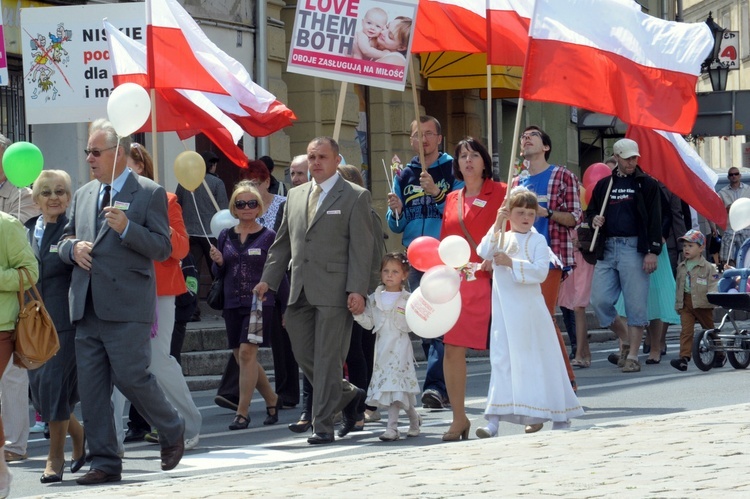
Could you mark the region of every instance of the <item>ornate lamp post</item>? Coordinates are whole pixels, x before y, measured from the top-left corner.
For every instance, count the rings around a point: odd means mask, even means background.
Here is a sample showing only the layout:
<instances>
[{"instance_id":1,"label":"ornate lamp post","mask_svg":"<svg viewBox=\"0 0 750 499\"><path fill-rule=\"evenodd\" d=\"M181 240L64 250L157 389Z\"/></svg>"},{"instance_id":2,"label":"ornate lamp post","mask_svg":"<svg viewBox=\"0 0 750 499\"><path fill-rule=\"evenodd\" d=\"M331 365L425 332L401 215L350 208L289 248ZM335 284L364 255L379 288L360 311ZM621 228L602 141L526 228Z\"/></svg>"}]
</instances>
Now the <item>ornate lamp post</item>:
<instances>
[{"instance_id":1,"label":"ornate lamp post","mask_svg":"<svg viewBox=\"0 0 750 499\"><path fill-rule=\"evenodd\" d=\"M726 90L727 79L729 71L728 65L720 60L719 55L721 44L724 34L727 30L718 25L714 20L712 16L712 12L710 12L706 22L714 37L714 44L712 53L703 63L701 69L701 73L708 73L713 91L722 91Z\"/></svg>"}]
</instances>

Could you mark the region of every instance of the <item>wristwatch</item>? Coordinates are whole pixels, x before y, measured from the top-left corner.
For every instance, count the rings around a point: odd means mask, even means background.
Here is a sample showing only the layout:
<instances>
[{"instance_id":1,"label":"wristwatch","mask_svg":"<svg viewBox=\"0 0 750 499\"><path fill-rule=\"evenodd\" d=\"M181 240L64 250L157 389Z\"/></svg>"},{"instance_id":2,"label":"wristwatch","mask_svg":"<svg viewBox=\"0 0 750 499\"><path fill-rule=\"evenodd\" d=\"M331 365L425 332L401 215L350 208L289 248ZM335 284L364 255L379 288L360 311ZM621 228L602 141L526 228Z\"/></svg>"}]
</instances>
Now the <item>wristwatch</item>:
<instances>
[{"instance_id":1,"label":"wristwatch","mask_svg":"<svg viewBox=\"0 0 750 499\"><path fill-rule=\"evenodd\" d=\"M547 209L547 214L546 218L550 220L553 214L553 211L548 208Z\"/></svg>"}]
</instances>

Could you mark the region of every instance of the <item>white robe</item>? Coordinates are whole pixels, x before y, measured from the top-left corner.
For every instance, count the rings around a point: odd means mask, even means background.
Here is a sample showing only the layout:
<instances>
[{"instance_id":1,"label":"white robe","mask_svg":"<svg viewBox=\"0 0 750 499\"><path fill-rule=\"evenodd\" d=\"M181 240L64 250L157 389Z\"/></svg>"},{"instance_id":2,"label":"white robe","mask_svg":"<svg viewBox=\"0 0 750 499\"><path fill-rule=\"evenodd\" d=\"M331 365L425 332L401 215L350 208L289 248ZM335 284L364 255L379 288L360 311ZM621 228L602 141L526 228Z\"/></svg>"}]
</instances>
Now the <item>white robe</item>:
<instances>
[{"instance_id":1,"label":"white robe","mask_svg":"<svg viewBox=\"0 0 750 499\"><path fill-rule=\"evenodd\" d=\"M491 377L485 416L496 415L500 420L524 425L541 423L546 421L563 422L582 415L583 410L571 386L560 350L553 323L543 297L540 285L547 277L550 263L550 250L543 236L532 230L526 234L511 232L505 233L505 248L512 261L512 267L494 265L493 283L491 337L490 345ZM476 252L482 257L491 260L498 249L499 242L492 227L482 240Z\"/></svg>"},{"instance_id":2,"label":"white robe","mask_svg":"<svg viewBox=\"0 0 750 499\"><path fill-rule=\"evenodd\" d=\"M376 340L373 373L367 393L367 405L387 407L398 401L405 410L416 405L416 396L420 391L414 363L414 355L405 316L405 308L410 294L404 290L389 310L385 308L381 300L381 293L385 289L381 284L368 299L364 313L360 315L355 315L354 319L365 329L373 329L373 333L377 334Z\"/></svg>"}]
</instances>

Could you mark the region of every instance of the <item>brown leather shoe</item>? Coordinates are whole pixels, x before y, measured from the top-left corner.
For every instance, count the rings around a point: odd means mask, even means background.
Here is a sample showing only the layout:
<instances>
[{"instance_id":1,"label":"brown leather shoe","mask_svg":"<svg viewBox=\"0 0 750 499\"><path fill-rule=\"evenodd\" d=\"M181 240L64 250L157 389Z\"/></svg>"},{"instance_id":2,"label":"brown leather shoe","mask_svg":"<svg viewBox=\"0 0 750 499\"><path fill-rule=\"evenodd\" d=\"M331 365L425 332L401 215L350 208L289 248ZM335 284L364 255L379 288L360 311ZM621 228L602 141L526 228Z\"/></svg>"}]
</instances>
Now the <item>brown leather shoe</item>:
<instances>
[{"instance_id":1,"label":"brown leather shoe","mask_svg":"<svg viewBox=\"0 0 750 499\"><path fill-rule=\"evenodd\" d=\"M177 444L167 447L163 447L161 450L161 469L164 471L168 471L174 469L179 463L184 453L185 448L184 437L184 430L178 440Z\"/></svg>"},{"instance_id":2,"label":"brown leather shoe","mask_svg":"<svg viewBox=\"0 0 750 499\"><path fill-rule=\"evenodd\" d=\"M101 470L95 469L91 469L83 476L77 479L76 482L80 485L94 485L112 482L117 482L121 480L121 474L109 474Z\"/></svg>"}]
</instances>

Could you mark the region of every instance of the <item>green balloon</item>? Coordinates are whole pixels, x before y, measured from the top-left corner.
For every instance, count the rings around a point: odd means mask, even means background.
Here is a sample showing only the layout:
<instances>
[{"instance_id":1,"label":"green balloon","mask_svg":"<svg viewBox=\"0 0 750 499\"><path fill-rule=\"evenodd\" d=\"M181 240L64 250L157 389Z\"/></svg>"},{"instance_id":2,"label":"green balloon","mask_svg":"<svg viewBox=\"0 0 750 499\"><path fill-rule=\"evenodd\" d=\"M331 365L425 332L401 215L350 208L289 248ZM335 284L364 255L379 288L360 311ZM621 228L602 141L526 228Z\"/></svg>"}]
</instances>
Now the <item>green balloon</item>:
<instances>
[{"instance_id":1,"label":"green balloon","mask_svg":"<svg viewBox=\"0 0 750 499\"><path fill-rule=\"evenodd\" d=\"M29 142L16 142L9 146L5 151L2 158L2 164L6 177L11 183L17 187L26 187L33 183L39 176L43 168L44 161L42 153L38 147Z\"/></svg>"}]
</instances>

